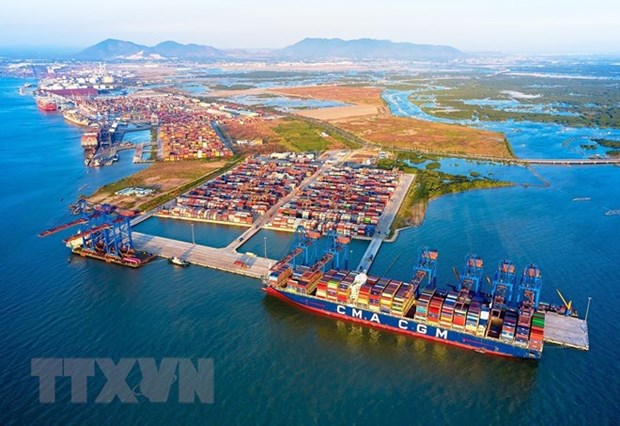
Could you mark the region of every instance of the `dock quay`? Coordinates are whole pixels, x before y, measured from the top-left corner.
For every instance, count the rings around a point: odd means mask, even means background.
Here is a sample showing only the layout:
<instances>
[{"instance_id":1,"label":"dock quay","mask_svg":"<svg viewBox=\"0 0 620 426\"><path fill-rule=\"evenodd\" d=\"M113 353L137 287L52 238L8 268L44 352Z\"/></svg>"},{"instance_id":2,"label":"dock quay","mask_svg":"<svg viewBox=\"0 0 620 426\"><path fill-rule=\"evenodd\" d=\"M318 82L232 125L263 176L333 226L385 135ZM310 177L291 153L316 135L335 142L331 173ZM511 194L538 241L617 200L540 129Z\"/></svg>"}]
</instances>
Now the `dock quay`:
<instances>
[{"instance_id":1,"label":"dock quay","mask_svg":"<svg viewBox=\"0 0 620 426\"><path fill-rule=\"evenodd\" d=\"M545 314L544 341L562 346L586 351L589 350L589 339L587 323L584 319L552 313Z\"/></svg>"},{"instance_id":2,"label":"dock quay","mask_svg":"<svg viewBox=\"0 0 620 426\"><path fill-rule=\"evenodd\" d=\"M147 142L142 142L134 145L135 149L133 160L133 164L147 163L151 163L155 162L155 158L144 158L145 154L151 155L153 147L157 147L157 143ZM150 148L149 150L145 150L145 148Z\"/></svg>"},{"instance_id":3,"label":"dock quay","mask_svg":"<svg viewBox=\"0 0 620 426\"><path fill-rule=\"evenodd\" d=\"M388 234L391 226L408 191L415 178L416 175L402 174L399 183L393 195L389 201L379 219L376 229L375 234L371 240L369 245L358 266L357 270L364 271L368 271L381 247L384 240L388 238Z\"/></svg>"},{"instance_id":4,"label":"dock quay","mask_svg":"<svg viewBox=\"0 0 620 426\"><path fill-rule=\"evenodd\" d=\"M164 258L178 257L192 264L259 279L266 275L270 267L277 262L271 259L238 253L234 250L209 247L151 235L133 231L132 236L137 247Z\"/></svg>"}]
</instances>

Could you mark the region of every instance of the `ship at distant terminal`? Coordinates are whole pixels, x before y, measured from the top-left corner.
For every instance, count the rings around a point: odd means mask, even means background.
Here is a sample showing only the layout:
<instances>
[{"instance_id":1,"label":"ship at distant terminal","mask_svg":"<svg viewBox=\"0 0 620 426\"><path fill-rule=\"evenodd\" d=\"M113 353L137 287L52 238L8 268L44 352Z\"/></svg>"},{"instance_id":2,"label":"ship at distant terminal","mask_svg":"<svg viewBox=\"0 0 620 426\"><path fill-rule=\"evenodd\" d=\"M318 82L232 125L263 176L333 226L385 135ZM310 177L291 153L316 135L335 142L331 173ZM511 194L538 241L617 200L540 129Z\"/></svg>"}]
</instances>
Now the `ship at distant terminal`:
<instances>
[{"instance_id":1,"label":"ship at distant terminal","mask_svg":"<svg viewBox=\"0 0 620 426\"><path fill-rule=\"evenodd\" d=\"M48 112L57 111L58 107L56 103L49 98L45 97L37 97L36 99L36 103L39 109L43 110Z\"/></svg>"},{"instance_id":2,"label":"ship at distant terminal","mask_svg":"<svg viewBox=\"0 0 620 426\"><path fill-rule=\"evenodd\" d=\"M90 124L90 120L82 115L76 110L68 110L63 113L63 117L69 122L73 124L75 124L79 126L87 126Z\"/></svg>"}]
</instances>

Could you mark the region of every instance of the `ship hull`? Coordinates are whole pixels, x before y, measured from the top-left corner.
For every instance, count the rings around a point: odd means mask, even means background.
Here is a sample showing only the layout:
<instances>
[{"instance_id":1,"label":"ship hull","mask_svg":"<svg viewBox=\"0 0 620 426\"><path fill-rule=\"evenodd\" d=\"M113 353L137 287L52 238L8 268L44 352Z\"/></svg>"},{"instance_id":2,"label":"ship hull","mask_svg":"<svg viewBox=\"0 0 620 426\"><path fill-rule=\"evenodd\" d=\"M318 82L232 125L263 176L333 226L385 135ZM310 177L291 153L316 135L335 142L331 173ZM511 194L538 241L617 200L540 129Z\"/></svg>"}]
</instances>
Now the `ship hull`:
<instances>
[{"instance_id":1,"label":"ship hull","mask_svg":"<svg viewBox=\"0 0 620 426\"><path fill-rule=\"evenodd\" d=\"M57 111L57 105L53 103L39 101L38 100L37 105L40 110L48 112L52 112Z\"/></svg>"},{"instance_id":2,"label":"ship hull","mask_svg":"<svg viewBox=\"0 0 620 426\"><path fill-rule=\"evenodd\" d=\"M419 322L411 318L402 318L353 306L341 304L315 297L298 294L280 290L270 287L263 288L268 294L276 297L286 302L309 312L360 324L371 327L414 337L422 338L475 351L481 353L508 357L528 359L540 359L542 351L538 351L505 343L500 341L479 337L452 329L447 329Z\"/></svg>"}]
</instances>

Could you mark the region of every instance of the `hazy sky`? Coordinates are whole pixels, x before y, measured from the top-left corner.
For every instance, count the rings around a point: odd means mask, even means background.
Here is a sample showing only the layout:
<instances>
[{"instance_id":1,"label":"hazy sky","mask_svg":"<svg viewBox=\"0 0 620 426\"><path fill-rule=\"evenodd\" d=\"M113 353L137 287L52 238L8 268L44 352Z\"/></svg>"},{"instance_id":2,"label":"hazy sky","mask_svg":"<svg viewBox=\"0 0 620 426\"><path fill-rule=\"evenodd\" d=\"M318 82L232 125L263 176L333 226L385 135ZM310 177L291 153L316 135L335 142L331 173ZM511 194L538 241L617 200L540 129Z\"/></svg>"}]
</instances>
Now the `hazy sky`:
<instances>
[{"instance_id":1,"label":"hazy sky","mask_svg":"<svg viewBox=\"0 0 620 426\"><path fill-rule=\"evenodd\" d=\"M240 0L107 0L96 2L81 0L3 0L0 9L0 45L47 45L84 47L111 37L149 45L168 40L206 44L221 48L280 48L306 37L337 37L348 39L365 37L433 44L447 44L466 51L488 50L514 52L569 53L620 53L620 0L371 0L264 0L260 1Z\"/></svg>"}]
</instances>

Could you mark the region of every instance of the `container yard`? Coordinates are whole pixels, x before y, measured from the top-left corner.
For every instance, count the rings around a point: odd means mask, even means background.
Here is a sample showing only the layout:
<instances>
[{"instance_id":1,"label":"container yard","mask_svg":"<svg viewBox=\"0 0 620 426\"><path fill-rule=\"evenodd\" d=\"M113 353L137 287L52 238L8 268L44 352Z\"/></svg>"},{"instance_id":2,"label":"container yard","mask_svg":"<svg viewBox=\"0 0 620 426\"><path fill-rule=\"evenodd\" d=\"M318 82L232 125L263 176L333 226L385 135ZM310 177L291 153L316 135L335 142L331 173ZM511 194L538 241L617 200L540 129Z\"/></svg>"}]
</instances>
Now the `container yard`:
<instances>
[{"instance_id":1,"label":"container yard","mask_svg":"<svg viewBox=\"0 0 620 426\"><path fill-rule=\"evenodd\" d=\"M193 159L231 157L233 154L232 150L226 146L215 131L211 126L212 116L204 112L189 111L172 121L162 120L159 130L159 137L161 141L164 161L173 161Z\"/></svg>"},{"instance_id":2,"label":"container yard","mask_svg":"<svg viewBox=\"0 0 620 426\"><path fill-rule=\"evenodd\" d=\"M401 171L390 171L366 167L334 166L320 175L288 203L282 206L267 227L276 230L294 231L298 226L324 233L334 231L341 235L359 238L374 236L381 216L399 184Z\"/></svg>"},{"instance_id":3,"label":"container yard","mask_svg":"<svg viewBox=\"0 0 620 426\"><path fill-rule=\"evenodd\" d=\"M461 271L456 273L458 283L443 289L438 287L435 278L438 259L438 250L422 249L410 280L406 281L367 275L365 271L350 271L347 264L348 240L331 231L328 235L331 240L327 248L320 248L322 243L312 232L300 227L296 230L295 244L291 253L272 266L269 274L265 279L265 292L307 311L399 333L432 340L484 353L527 359L540 359L545 341L588 351L587 322L577 317L570 304L553 305L539 301L542 284L541 268L534 264L527 265L519 276L515 266L507 259L500 261L492 280L487 286L483 279L484 260L474 254L467 255ZM554 326L548 333L545 326L548 321Z\"/></svg>"},{"instance_id":4,"label":"container yard","mask_svg":"<svg viewBox=\"0 0 620 426\"><path fill-rule=\"evenodd\" d=\"M251 226L257 218L263 215L280 200L299 187L302 181L316 172L321 164L311 155L289 154L279 154L274 156L260 156L248 158L239 166L177 198L175 206L161 208L157 216L182 219L196 220L245 226Z\"/></svg>"},{"instance_id":5,"label":"container yard","mask_svg":"<svg viewBox=\"0 0 620 426\"><path fill-rule=\"evenodd\" d=\"M226 105L214 104L204 104L195 99L180 95L165 94L148 91L129 95L113 96L65 97L54 95L54 103L48 102L51 106L62 105L63 115L69 122L81 126L88 126L82 138L82 146L88 150L102 150L122 141L124 132L132 131L134 125L141 129L151 129L155 131L151 143L156 147L150 160L175 161L233 157L232 144L216 131L217 122L215 120L223 115L229 116ZM96 153L97 161L87 162L88 165L97 166L107 165L112 163L98 157L113 157L106 152ZM144 162L142 155L137 155L137 162Z\"/></svg>"}]
</instances>

